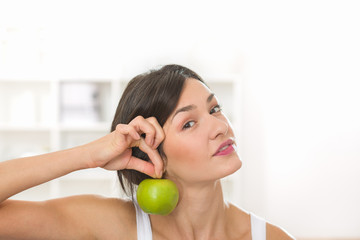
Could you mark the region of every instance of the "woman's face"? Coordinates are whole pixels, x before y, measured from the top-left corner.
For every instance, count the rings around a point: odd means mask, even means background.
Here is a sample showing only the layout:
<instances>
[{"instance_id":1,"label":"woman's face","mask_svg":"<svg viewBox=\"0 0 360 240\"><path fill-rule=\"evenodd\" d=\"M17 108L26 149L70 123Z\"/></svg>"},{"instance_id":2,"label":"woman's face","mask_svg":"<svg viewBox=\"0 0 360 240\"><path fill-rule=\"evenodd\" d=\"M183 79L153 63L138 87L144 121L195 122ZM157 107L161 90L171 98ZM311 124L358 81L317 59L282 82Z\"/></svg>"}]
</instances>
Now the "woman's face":
<instances>
[{"instance_id":1,"label":"woman's face","mask_svg":"<svg viewBox=\"0 0 360 240\"><path fill-rule=\"evenodd\" d=\"M191 78L186 80L183 90L178 103L174 111L164 125L165 139L163 143L163 148L164 152L167 157L167 164L166 169L168 178L173 178L190 183L208 181L219 179L228 175L234 172L240 168L242 164L236 151L233 131L227 118L222 112L217 99L211 91L203 84L199 81Z\"/></svg>"}]
</instances>

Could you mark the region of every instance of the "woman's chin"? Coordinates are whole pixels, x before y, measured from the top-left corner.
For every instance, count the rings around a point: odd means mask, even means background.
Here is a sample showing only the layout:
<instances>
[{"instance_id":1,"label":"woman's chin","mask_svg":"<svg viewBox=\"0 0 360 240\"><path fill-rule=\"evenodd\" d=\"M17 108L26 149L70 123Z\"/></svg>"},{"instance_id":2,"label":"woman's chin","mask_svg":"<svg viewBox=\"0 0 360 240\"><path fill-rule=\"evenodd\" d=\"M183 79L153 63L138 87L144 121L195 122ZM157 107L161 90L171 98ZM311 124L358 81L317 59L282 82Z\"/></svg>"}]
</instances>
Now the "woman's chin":
<instances>
[{"instance_id":1,"label":"woman's chin","mask_svg":"<svg viewBox=\"0 0 360 240\"><path fill-rule=\"evenodd\" d=\"M240 169L242 165L242 161L240 159L236 159L238 160L231 163L232 164L227 164L227 168L224 171L224 176L222 177L226 177L236 172Z\"/></svg>"}]
</instances>

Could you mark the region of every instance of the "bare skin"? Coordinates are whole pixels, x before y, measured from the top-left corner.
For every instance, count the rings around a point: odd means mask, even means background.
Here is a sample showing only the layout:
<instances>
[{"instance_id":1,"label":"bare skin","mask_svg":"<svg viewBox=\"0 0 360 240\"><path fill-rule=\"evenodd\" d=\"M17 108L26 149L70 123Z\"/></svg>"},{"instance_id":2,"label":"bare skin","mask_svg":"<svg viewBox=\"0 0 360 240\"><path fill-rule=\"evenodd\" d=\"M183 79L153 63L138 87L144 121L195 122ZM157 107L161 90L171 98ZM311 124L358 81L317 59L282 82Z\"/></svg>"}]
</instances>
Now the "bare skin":
<instances>
[{"instance_id":1,"label":"bare skin","mask_svg":"<svg viewBox=\"0 0 360 240\"><path fill-rule=\"evenodd\" d=\"M167 216L150 215L153 232L153 239L232 239L251 240L250 217L248 213L235 206L224 201L219 179L241 168L241 162L235 151L225 156L214 155L221 143L234 137L230 124L217 105L217 99L211 96L211 91L199 82L188 78L176 109L192 105L191 111L182 111L175 116L171 116L162 129L155 118L145 119L139 116L127 125L118 125L115 131L91 143L71 149L32 157L12 160L0 163L0 239L137 239L135 210L133 203L125 200L86 195L38 202L8 200L8 198L21 191L81 169L100 167L110 170L133 169L143 172L155 178L161 177L164 169L163 162L156 149L160 143L164 142L164 150L167 156L166 176L178 185L180 193L179 203L174 212ZM292 239L289 235L274 225L267 224L267 239ZM149 155L153 163L147 163L131 156L131 146L137 146ZM146 139L140 138L141 133L146 133ZM179 143L183 147L178 151Z\"/></svg>"}]
</instances>

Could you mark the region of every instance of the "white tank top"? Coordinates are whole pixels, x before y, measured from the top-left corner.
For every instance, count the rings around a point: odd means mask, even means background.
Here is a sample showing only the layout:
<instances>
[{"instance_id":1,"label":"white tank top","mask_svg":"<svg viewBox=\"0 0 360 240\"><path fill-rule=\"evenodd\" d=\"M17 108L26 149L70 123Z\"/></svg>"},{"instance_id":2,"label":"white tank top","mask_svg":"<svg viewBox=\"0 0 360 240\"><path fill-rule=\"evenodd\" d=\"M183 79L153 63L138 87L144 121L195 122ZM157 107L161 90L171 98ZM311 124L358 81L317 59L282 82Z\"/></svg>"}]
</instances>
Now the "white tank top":
<instances>
[{"instance_id":1,"label":"white tank top","mask_svg":"<svg viewBox=\"0 0 360 240\"><path fill-rule=\"evenodd\" d=\"M135 207L136 211L137 233L137 239L140 240L152 240L152 232L150 220L149 215L142 210L138 205L138 204L134 202ZM266 240L266 221L263 219L251 213L250 212L251 222L251 230L252 240Z\"/></svg>"}]
</instances>

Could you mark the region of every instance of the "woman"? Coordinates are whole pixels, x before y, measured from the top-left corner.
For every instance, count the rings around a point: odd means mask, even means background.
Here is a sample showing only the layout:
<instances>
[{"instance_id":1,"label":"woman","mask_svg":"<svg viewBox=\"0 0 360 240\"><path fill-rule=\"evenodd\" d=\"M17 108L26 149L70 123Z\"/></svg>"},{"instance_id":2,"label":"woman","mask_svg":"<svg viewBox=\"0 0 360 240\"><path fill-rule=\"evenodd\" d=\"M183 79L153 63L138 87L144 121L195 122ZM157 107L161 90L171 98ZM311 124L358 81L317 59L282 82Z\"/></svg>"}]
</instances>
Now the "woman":
<instances>
[{"instance_id":1,"label":"woman","mask_svg":"<svg viewBox=\"0 0 360 240\"><path fill-rule=\"evenodd\" d=\"M184 67L176 65L167 65L160 69L135 77L128 85L121 98L113 121L111 133L90 143L70 149L38 156L12 160L0 163L0 239L230 239L266 239L289 239L293 239L282 230L224 201L221 187L220 179L238 170L241 166L241 162L237 154L233 131L228 120L222 112L217 99L196 73ZM96 196L76 196L39 202L7 200L11 196L24 190L77 170L100 167L110 170L117 170L122 187L132 196L137 185L145 178L167 178L173 180L179 189L180 197L178 204L174 211L166 216L145 214L138 206L136 202Z\"/></svg>"}]
</instances>

